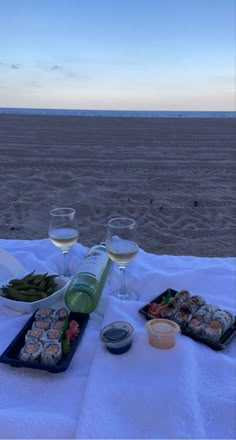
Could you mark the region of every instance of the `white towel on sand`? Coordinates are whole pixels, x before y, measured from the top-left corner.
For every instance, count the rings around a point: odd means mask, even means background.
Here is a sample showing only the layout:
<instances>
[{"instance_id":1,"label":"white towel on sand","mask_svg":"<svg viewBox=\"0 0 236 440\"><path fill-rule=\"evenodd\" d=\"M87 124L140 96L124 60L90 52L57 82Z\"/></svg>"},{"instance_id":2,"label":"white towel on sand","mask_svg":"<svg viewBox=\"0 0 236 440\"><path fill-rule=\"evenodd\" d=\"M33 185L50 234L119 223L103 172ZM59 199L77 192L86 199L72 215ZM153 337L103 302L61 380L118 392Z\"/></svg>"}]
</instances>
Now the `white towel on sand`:
<instances>
[{"instance_id":1,"label":"white towel on sand","mask_svg":"<svg viewBox=\"0 0 236 440\"><path fill-rule=\"evenodd\" d=\"M236 438L236 364L235 360L236 350L236 339L222 352L216 351L183 335L179 335L175 346L168 350L157 349L149 345L145 327L145 319L138 311L142 304L135 302L122 302L114 298L110 298L103 322L103 326L115 320L124 320L130 322L135 330L133 345L129 351L120 355L115 355L108 352L101 342L97 349L87 385L83 404L76 433L76 438L110 438L123 439L128 438L203 439ZM202 294L208 302L216 304L234 313L236 308L234 260L228 259L217 259L182 257L154 257L141 251L136 265L133 264L132 276L140 280L136 285L142 292L141 299L149 300L168 287L179 289L186 288L192 293ZM145 268L141 267L143 261Z\"/></svg>"},{"instance_id":2,"label":"white towel on sand","mask_svg":"<svg viewBox=\"0 0 236 440\"><path fill-rule=\"evenodd\" d=\"M235 340L222 352L217 352L182 335L178 336L176 346L169 350L158 350L148 345L144 318L138 311L144 304L168 288L189 289L191 293L201 294L208 301L216 304L236 314L235 277L235 258L207 258L162 256L152 255L140 250L136 260L130 264L127 270L127 284L136 288L140 294L139 302L122 302L109 296L110 291L120 282L120 273L115 267L97 310L91 314L86 330L69 367L64 373L53 374L48 372L23 368L15 368L0 363L0 438L181 438L236 438L236 430L234 414L236 390ZM17 257L27 270L58 271L62 260L60 252L47 240L24 241L10 240L0 240L0 248L4 248ZM108 353L99 339L99 332L103 325L118 319L130 321L135 330L133 345L128 352L118 356ZM1 354L31 315L22 315L0 306L0 352ZM87 249L78 243L74 248L70 260L75 270Z\"/></svg>"}]
</instances>

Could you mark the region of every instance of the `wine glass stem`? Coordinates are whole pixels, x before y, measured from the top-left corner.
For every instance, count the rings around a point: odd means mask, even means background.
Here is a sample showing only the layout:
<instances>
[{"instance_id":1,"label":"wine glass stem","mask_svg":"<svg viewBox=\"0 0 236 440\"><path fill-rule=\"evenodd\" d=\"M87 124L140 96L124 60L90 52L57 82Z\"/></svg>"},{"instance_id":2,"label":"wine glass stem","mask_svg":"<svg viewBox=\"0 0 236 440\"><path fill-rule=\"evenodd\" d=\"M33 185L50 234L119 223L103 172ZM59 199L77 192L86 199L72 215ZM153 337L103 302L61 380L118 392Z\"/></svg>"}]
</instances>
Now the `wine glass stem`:
<instances>
[{"instance_id":1,"label":"wine glass stem","mask_svg":"<svg viewBox=\"0 0 236 440\"><path fill-rule=\"evenodd\" d=\"M120 292L120 296L124 298L127 296L126 281L126 268L125 266L121 266L120 269L121 273L122 271L122 276Z\"/></svg>"},{"instance_id":2,"label":"wine glass stem","mask_svg":"<svg viewBox=\"0 0 236 440\"><path fill-rule=\"evenodd\" d=\"M64 250L66 251L62 251L64 256L64 274L62 274L66 277L70 277L70 273L68 263L68 251Z\"/></svg>"}]
</instances>

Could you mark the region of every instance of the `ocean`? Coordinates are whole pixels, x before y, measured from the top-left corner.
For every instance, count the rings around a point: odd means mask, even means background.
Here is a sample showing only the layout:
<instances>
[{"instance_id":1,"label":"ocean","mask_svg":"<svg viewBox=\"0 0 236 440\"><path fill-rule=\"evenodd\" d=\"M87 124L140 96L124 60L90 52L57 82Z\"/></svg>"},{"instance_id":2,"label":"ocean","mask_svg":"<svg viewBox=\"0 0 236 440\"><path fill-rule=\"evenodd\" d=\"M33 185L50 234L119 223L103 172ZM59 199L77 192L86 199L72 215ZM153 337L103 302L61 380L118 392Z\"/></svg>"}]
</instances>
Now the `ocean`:
<instances>
[{"instance_id":1,"label":"ocean","mask_svg":"<svg viewBox=\"0 0 236 440\"><path fill-rule=\"evenodd\" d=\"M135 111L107 110L86 110L52 109L26 108L0 108L0 114L8 114L31 115L51 115L74 116L83 116L112 117L131 117L154 118L236 118L236 111Z\"/></svg>"}]
</instances>

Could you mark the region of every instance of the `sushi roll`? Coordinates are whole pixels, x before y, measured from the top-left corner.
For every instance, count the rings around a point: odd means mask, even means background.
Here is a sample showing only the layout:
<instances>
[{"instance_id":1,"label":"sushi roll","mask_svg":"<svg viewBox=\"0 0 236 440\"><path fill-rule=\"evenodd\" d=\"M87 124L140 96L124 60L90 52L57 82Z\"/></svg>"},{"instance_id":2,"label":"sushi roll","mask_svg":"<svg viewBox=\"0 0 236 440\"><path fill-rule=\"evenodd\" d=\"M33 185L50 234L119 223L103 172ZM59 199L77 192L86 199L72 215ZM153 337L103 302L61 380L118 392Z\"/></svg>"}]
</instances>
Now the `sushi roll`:
<instances>
[{"instance_id":1,"label":"sushi roll","mask_svg":"<svg viewBox=\"0 0 236 440\"><path fill-rule=\"evenodd\" d=\"M182 303L180 310L188 313L193 315L203 304L204 306L205 301L202 297L198 296L193 296Z\"/></svg>"},{"instance_id":2,"label":"sushi roll","mask_svg":"<svg viewBox=\"0 0 236 440\"><path fill-rule=\"evenodd\" d=\"M25 336L25 343L29 342L40 341L42 339L45 332L43 329L31 329L29 330L28 330Z\"/></svg>"},{"instance_id":3,"label":"sushi roll","mask_svg":"<svg viewBox=\"0 0 236 440\"><path fill-rule=\"evenodd\" d=\"M162 318L169 319L173 319L177 309L176 308L173 304L169 304L163 308L160 312L161 319Z\"/></svg>"},{"instance_id":4,"label":"sushi roll","mask_svg":"<svg viewBox=\"0 0 236 440\"><path fill-rule=\"evenodd\" d=\"M223 332L223 327L221 323L219 321L215 320L211 320L206 324L205 325L203 329L202 334L206 342L212 343L216 343L219 342Z\"/></svg>"},{"instance_id":5,"label":"sushi roll","mask_svg":"<svg viewBox=\"0 0 236 440\"><path fill-rule=\"evenodd\" d=\"M63 321L67 319L68 319L68 312L66 308L61 308L59 309L55 312L54 317L57 320Z\"/></svg>"},{"instance_id":6,"label":"sushi roll","mask_svg":"<svg viewBox=\"0 0 236 440\"><path fill-rule=\"evenodd\" d=\"M58 364L61 359L62 355L62 351L61 344L57 342L52 342L54 343L49 342L45 344L42 351L41 352L41 363L45 365L53 366L57 364Z\"/></svg>"},{"instance_id":7,"label":"sushi roll","mask_svg":"<svg viewBox=\"0 0 236 440\"><path fill-rule=\"evenodd\" d=\"M47 331L51 326L51 321L45 320L35 320L32 325L32 330L37 329L43 330Z\"/></svg>"},{"instance_id":8,"label":"sushi roll","mask_svg":"<svg viewBox=\"0 0 236 440\"><path fill-rule=\"evenodd\" d=\"M208 304L204 304L206 305L201 306L195 313L193 317L195 318L202 317L203 317L205 322L209 321L212 317L214 313L218 310L218 307L214 305Z\"/></svg>"},{"instance_id":9,"label":"sushi roll","mask_svg":"<svg viewBox=\"0 0 236 440\"><path fill-rule=\"evenodd\" d=\"M173 299L176 301L177 301L178 305L180 305L186 300L189 298L190 298L190 294L189 291L185 290L180 290L182 291L178 291L175 295Z\"/></svg>"},{"instance_id":10,"label":"sushi roll","mask_svg":"<svg viewBox=\"0 0 236 440\"><path fill-rule=\"evenodd\" d=\"M61 338L61 333L59 330L51 329L47 330L49 331L44 332L44 334L41 340L43 343L50 342L59 342Z\"/></svg>"},{"instance_id":11,"label":"sushi roll","mask_svg":"<svg viewBox=\"0 0 236 440\"><path fill-rule=\"evenodd\" d=\"M186 330L188 334L190 334L198 336L202 336L203 329L205 325L205 321L203 316L193 316L191 320L188 322L187 323Z\"/></svg>"},{"instance_id":12,"label":"sushi roll","mask_svg":"<svg viewBox=\"0 0 236 440\"><path fill-rule=\"evenodd\" d=\"M51 329L58 330L59 330L62 334L63 332L67 326L67 325L65 321L63 321L57 320L59 321L54 321L51 326Z\"/></svg>"},{"instance_id":13,"label":"sushi roll","mask_svg":"<svg viewBox=\"0 0 236 440\"><path fill-rule=\"evenodd\" d=\"M192 316L191 311L190 313L188 309L180 308L181 309L177 311L173 318L174 321L179 325L181 329L185 328L186 324L191 320Z\"/></svg>"},{"instance_id":14,"label":"sushi roll","mask_svg":"<svg viewBox=\"0 0 236 440\"><path fill-rule=\"evenodd\" d=\"M42 352L43 346L40 341L32 341L25 344L20 351L19 357L21 361L33 362L38 360L40 357Z\"/></svg>"},{"instance_id":15,"label":"sushi roll","mask_svg":"<svg viewBox=\"0 0 236 440\"><path fill-rule=\"evenodd\" d=\"M53 318L54 310L55 309L49 308L40 308L42 309L38 309L35 314L35 319L38 320L51 320Z\"/></svg>"},{"instance_id":16,"label":"sushi roll","mask_svg":"<svg viewBox=\"0 0 236 440\"><path fill-rule=\"evenodd\" d=\"M212 318L212 319L217 321L221 323L223 329L223 333L227 331L234 323L235 319L233 315L229 312L222 310L217 310L214 314Z\"/></svg>"}]
</instances>

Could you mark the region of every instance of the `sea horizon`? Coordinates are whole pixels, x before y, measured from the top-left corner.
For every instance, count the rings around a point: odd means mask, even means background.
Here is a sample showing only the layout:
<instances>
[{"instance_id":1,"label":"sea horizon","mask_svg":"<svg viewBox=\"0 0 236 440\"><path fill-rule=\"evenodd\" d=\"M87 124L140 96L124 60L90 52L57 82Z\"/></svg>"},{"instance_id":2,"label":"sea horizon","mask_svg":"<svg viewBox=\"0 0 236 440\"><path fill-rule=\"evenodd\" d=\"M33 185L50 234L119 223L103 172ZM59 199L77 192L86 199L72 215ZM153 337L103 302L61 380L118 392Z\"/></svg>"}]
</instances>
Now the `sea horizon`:
<instances>
[{"instance_id":1,"label":"sea horizon","mask_svg":"<svg viewBox=\"0 0 236 440\"><path fill-rule=\"evenodd\" d=\"M109 117L133 117L156 118L236 118L236 111L181 111L183 110L175 111L164 111L142 110L94 110L72 109L58 109L32 108L28 108L0 107L0 114L33 115L43 115L48 116L52 115L65 116Z\"/></svg>"}]
</instances>

